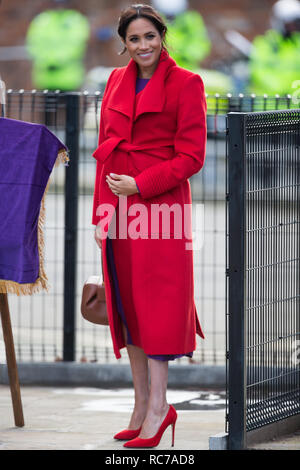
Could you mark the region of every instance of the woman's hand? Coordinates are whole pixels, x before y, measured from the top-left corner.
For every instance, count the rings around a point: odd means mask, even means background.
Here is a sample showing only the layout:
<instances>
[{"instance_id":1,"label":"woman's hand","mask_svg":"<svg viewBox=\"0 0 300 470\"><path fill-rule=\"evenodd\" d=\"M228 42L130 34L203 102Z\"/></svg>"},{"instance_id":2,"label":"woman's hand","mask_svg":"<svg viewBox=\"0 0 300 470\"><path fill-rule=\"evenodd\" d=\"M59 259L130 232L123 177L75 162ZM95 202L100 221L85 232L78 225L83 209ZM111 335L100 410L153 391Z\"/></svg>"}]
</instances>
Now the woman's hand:
<instances>
[{"instance_id":1,"label":"woman's hand","mask_svg":"<svg viewBox=\"0 0 300 470\"><path fill-rule=\"evenodd\" d=\"M109 187L114 194L118 196L126 196L138 193L138 191L134 178L130 176L126 175L119 175L110 173L110 175L106 175L106 180Z\"/></svg>"},{"instance_id":2,"label":"woman's hand","mask_svg":"<svg viewBox=\"0 0 300 470\"><path fill-rule=\"evenodd\" d=\"M97 244L100 249L102 248L102 240L100 232L100 227L96 226L94 236L95 240Z\"/></svg>"}]
</instances>

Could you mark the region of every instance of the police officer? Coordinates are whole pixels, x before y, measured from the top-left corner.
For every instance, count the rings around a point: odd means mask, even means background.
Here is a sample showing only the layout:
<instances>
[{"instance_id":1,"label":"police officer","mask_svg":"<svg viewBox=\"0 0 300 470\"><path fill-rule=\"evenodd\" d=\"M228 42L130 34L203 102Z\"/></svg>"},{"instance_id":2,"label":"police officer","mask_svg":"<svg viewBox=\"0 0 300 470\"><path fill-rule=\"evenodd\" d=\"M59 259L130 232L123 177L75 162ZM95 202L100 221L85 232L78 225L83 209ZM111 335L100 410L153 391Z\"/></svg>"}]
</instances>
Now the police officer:
<instances>
[{"instance_id":1,"label":"police officer","mask_svg":"<svg viewBox=\"0 0 300 470\"><path fill-rule=\"evenodd\" d=\"M207 33L206 27L202 17L199 12L187 9L188 5L187 0L176 0L172 2L168 0L153 0L153 6L166 16L166 22L168 29L168 34L167 41L170 48L170 54L179 66L195 71L199 68L200 62L209 55L211 47L211 43Z\"/></svg>"},{"instance_id":2,"label":"police officer","mask_svg":"<svg viewBox=\"0 0 300 470\"><path fill-rule=\"evenodd\" d=\"M277 94L281 95L292 94L293 90L292 83L300 79L300 2L297 0L279 0L273 7L272 12L271 23L272 29L268 30L265 34L254 39L249 60L249 82L248 91L260 95L266 94L273 95Z\"/></svg>"},{"instance_id":3,"label":"police officer","mask_svg":"<svg viewBox=\"0 0 300 470\"><path fill-rule=\"evenodd\" d=\"M89 37L90 28L87 18L79 12L65 7L66 0L54 0L59 7L55 9L45 11L36 16L31 23L27 31L26 42L29 53L33 60L32 79L35 87L39 89L70 91L79 89L83 82L84 78L84 69L83 60L86 48L86 44Z\"/></svg>"}]
</instances>

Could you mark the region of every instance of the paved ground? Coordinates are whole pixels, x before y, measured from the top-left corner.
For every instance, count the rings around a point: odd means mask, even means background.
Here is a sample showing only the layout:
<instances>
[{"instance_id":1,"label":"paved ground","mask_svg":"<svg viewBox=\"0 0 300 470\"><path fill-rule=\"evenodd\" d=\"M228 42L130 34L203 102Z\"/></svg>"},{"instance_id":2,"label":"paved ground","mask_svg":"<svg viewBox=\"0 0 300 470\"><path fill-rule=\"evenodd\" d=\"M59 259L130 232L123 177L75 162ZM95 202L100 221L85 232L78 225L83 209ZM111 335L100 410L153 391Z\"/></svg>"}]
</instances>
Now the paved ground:
<instances>
[{"instance_id":1,"label":"paved ground","mask_svg":"<svg viewBox=\"0 0 300 470\"><path fill-rule=\"evenodd\" d=\"M121 442L113 440L112 435L127 426L133 403L133 389L67 388L23 386L21 390L25 423L23 428L14 427L14 422L9 387L5 385L0 385L0 450L96 450L101 449L106 450L125 451ZM177 410L178 414L175 436L175 445L174 450L209 450L209 437L224 431L225 401L225 396L224 392L208 390L202 391L168 390L168 401L174 405ZM255 448L286 450L300 449L300 433L294 436L264 444L256 445ZM171 450L171 426L162 437L160 445L156 449Z\"/></svg>"},{"instance_id":2,"label":"paved ground","mask_svg":"<svg viewBox=\"0 0 300 470\"><path fill-rule=\"evenodd\" d=\"M275 439L267 443L263 443L257 444L252 447L258 450L292 450L300 450L300 432L297 432L292 435L283 437L279 439Z\"/></svg>"},{"instance_id":3,"label":"paved ground","mask_svg":"<svg viewBox=\"0 0 300 470\"><path fill-rule=\"evenodd\" d=\"M125 450L122 443L114 440L112 436L118 431L127 426L133 403L133 389L118 389L110 390L91 388L64 388L23 386L21 391L25 423L25 428L16 428L14 424L9 387L2 385L0 389L0 413L1 417L0 432L0 449L11 450L15 449L38 450L54 449L58 450L85 449ZM201 392L169 390L168 395L168 402L174 404L178 411L178 417L175 435L175 449L209 449L209 436L224 431L224 392ZM169 427L162 439L158 449L171 449L171 427Z\"/></svg>"}]
</instances>

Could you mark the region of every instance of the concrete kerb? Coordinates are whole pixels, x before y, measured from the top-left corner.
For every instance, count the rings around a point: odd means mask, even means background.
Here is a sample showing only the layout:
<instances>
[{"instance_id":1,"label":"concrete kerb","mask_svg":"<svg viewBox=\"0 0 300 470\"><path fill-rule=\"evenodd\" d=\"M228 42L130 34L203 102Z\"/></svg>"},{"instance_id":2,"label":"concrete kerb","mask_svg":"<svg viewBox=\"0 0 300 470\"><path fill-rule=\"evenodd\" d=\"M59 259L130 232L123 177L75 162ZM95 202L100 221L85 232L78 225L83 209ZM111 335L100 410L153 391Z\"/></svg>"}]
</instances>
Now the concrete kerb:
<instances>
[{"instance_id":1,"label":"concrete kerb","mask_svg":"<svg viewBox=\"0 0 300 470\"><path fill-rule=\"evenodd\" d=\"M209 438L209 450L228 450L228 435L229 434L222 432L210 437Z\"/></svg>"},{"instance_id":2,"label":"concrete kerb","mask_svg":"<svg viewBox=\"0 0 300 470\"><path fill-rule=\"evenodd\" d=\"M98 387L113 386L117 387L124 386L132 386L132 378L129 364L107 364L89 363L61 362L47 363L41 362L25 363L18 363L19 380L21 385L36 385L83 386ZM193 364L191 365L170 365L168 384L171 387L185 388L189 387L198 389L211 387L221 389L225 389L226 377L225 366L209 366ZM0 384L8 385L9 382L6 364L0 364Z\"/></svg>"}]
</instances>

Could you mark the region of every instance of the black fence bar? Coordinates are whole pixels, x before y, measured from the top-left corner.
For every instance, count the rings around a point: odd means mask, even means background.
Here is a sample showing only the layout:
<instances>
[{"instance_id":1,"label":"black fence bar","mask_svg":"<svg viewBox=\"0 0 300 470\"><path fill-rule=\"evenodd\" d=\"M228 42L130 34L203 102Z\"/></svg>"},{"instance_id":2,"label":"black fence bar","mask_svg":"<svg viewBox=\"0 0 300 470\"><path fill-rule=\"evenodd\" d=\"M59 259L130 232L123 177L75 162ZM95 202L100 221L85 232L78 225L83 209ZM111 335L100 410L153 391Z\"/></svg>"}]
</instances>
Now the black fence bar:
<instances>
[{"instance_id":1,"label":"black fence bar","mask_svg":"<svg viewBox=\"0 0 300 470\"><path fill-rule=\"evenodd\" d=\"M206 161L202 171L190 178L193 203L206 208L200 213L203 218L203 247L195 255L195 299L206 336L206 341L199 340L193 359L197 363L208 365L225 365L225 327L224 322L225 286L225 197L226 113L231 112L246 112L293 108L297 106L290 97L209 95L207 120L208 126L208 140ZM63 166L57 167L51 176L51 181L46 200L46 222L45 226L47 274L51 288L49 292L42 292L28 298L11 298L11 306L16 314L12 320L15 333L18 361L55 361L63 358L63 328L64 308L74 309L71 303L63 301L64 293L64 214L65 172L68 179L77 154L72 151L70 165L66 172ZM115 359L111 346L109 334L106 329L84 321L80 313L80 297L83 282L92 274L98 274L101 263L98 249L93 238L94 228L91 224L92 201L96 161L91 156L97 145L102 96L99 92L91 93L79 92L78 107L80 126L78 138L80 143L78 167L78 215L76 279L76 319L72 320L76 326L76 337L75 360L79 361L114 363ZM67 94L44 90L6 90L6 117L44 124L61 139L65 142L66 122ZM270 163L257 172L260 179L276 178L280 170ZM66 202L72 204L74 187L69 183L70 195L66 195ZM74 269L75 257L69 256ZM188 358L181 358L177 363L184 363ZM127 362L124 354L120 362ZM66 321L68 329L72 323ZM67 251L71 252L71 247L67 246ZM71 282L71 274L66 280ZM75 227L70 223L69 230Z\"/></svg>"},{"instance_id":2,"label":"black fence bar","mask_svg":"<svg viewBox=\"0 0 300 470\"><path fill-rule=\"evenodd\" d=\"M246 419L246 372L245 349L246 333L245 324L245 199L245 118L244 114L229 113L228 118L228 132L229 146L228 177L229 175L227 200L229 214L228 221L229 236L228 241L228 267L226 273L229 279L229 300L228 304L229 314L229 366L228 370L229 378L229 438L228 445L230 449L243 449L245 445Z\"/></svg>"},{"instance_id":3,"label":"black fence bar","mask_svg":"<svg viewBox=\"0 0 300 470\"><path fill-rule=\"evenodd\" d=\"M76 283L77 261L77 242L78 220L78 196L79 142L80 126L79 111L80 107L79 103L80 97L80 93L69 93L65 96L66 104L66 145L70 153L70 165L66 168L65 179L65 231L64 266L64 322L63 345L63 361L75 361L75 330L76 308Z\"/></svg>"},{"instance_id":4,"label":"black fence bar","mask_svg":"<svg viewBox=\"0 0 300 470\"><path fill-rule=\"evenodd\" d=\"M228 421L229 449L242 449L263 434L265 439L278 435L279 428L287 432L289 423L298 424L300 430L300 374L299 343L300 287L299 283L300 261L300 110L253 113L233 113L228 115L228 179L229 191L227 207L228 214L227 247L228 301L226 302L228 318L227 328L228 342L227 360L228 364Z\"/></svg>"}]
</instances>

